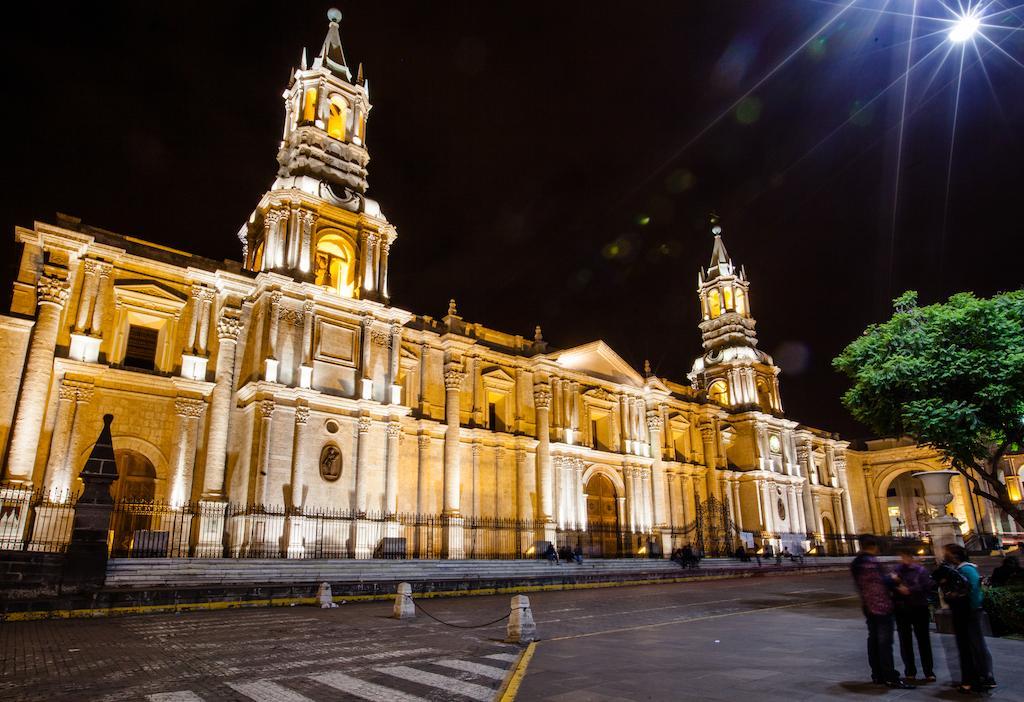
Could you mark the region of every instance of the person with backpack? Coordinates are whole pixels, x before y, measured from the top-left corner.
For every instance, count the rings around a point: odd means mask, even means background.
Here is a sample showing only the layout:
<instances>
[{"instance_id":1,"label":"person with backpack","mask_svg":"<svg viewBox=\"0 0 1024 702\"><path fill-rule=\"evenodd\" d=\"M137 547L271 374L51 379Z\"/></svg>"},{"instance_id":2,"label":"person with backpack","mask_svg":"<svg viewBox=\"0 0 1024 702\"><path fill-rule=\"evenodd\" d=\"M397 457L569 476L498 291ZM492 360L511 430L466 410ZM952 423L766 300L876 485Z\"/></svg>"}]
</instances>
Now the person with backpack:
<instances>
[{"instance_id":1,"label":"person with backpack","mask_svg":"<svg viewBox=\"0 0 1024 702\"><path fill-rule=\"evenodd\" d=\"M902 680L895 670L893 657L894 607L891 590L895 585L895 580L884 572L877 559L879 544L875 535L865 534L859 538L861 550L851 564L851 571L860 596L868 630L867 648L872 677L872 682L896 689L916 689L916 687Z\"/></svg>"},{"instance_id":2,"label":"person with backpack","mask_svg":"<svg viewBox=\"0 0 1024 702\"><path fill-rule=\"evenodd\" d=\"M953 627L959 656L961 679L957 689L962 693L985 692L997 687L992 672L991 658L984 638L981 621L983 597L980 575L975 565L970 562L965 548L958 544L946 544L943 548L944 563L937 568L932 577L936 580L951 611Z\"/></svg>"}]
</instances>

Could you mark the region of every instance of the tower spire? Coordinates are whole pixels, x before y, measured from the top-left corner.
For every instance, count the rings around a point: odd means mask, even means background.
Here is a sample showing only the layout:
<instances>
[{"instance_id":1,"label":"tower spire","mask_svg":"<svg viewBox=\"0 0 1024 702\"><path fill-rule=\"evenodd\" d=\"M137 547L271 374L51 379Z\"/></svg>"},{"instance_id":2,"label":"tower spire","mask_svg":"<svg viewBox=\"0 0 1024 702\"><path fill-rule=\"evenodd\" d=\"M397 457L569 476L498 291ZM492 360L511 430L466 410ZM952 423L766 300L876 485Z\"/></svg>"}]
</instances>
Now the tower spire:
<instances>
[{"instance_id":1,"label":"tower spire","mask_svg":"<svg viewBox=\"0 0 1024 702\"><path fill-rule=\"evenodd\" d=\"M339 24L342 18L342 12L336 8L331 8L327 14L329 21L329 28L321 49L313 63L313 68L326 68L336 75L344 76L346 80L351 80L351 73L347 65L340 39Z\"/></svg>"}]
</instances>

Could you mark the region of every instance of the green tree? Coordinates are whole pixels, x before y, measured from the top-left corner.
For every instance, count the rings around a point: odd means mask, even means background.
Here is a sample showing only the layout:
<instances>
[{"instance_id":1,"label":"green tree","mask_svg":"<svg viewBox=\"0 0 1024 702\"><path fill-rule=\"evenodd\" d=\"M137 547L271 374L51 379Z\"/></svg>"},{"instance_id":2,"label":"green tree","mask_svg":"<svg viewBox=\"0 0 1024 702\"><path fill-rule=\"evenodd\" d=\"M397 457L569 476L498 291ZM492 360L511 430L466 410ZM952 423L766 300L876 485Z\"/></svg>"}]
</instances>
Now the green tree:
<instances>
[{"instance_id":1,"label":"green tree","mask_svg":"<svg viewBox=\"0 0 1024 702\"><path fill-rule=\"evenodd\" d=\"M998 506L1024 530L1024 507L1011 499L1000 467L1007 452L1017 450L1024 441L1024 290L998 294L987 300L968 293L955 294L944 303L918 307L917 293L909 290L894 301L895 312L890 320L870 326L833 361L833 366L853 381L842 398L854 417L882 435L909 435L921 445L932 447L965 477L974 493Z\"/></svg>"}]
</instances>

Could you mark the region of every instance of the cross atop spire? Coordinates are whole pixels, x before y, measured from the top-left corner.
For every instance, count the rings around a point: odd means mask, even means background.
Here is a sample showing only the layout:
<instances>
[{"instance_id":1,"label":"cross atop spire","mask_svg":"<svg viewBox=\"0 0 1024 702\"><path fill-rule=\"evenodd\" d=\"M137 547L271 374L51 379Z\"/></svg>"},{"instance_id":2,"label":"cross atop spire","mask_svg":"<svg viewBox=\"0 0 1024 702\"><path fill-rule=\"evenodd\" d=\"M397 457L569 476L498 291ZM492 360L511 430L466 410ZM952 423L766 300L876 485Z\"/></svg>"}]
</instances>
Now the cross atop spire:
<instances>
[{"instance_id":1,"label":"cross atop spire","mask_svg":"<svg viewBox=\"0 0 1024 702\"><path fill-rule=\"evenodd\" d=\"M313 69L325 68L351 82L351 73L347 65L340 39L339 24L342 18L342 12L336 8L331 8L327 14L329 21L329 28L320 52L313 60Z\"/></svg>"}]
</instances>

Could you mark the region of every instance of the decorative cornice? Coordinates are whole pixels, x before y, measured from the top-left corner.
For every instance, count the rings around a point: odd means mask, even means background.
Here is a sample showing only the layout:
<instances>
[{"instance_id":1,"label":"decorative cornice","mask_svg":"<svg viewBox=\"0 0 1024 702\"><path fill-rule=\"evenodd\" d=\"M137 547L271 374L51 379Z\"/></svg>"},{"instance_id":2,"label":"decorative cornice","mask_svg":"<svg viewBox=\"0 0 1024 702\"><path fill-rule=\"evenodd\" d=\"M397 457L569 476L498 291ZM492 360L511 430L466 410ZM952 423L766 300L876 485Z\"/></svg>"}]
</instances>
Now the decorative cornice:
<instances>
[{"instance_id":1,"label":"decorative cornice","mask_svg":"<svg viewBox=\"0 0 1024 702\"><path fill-rule=\"evenodd\" d=\"M199 418L202 414L206 406L206 402L200 399L186 398L175 398L175 411L177 415L189 418Z\"/></svg>"}]
</instances>

